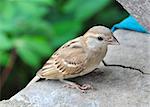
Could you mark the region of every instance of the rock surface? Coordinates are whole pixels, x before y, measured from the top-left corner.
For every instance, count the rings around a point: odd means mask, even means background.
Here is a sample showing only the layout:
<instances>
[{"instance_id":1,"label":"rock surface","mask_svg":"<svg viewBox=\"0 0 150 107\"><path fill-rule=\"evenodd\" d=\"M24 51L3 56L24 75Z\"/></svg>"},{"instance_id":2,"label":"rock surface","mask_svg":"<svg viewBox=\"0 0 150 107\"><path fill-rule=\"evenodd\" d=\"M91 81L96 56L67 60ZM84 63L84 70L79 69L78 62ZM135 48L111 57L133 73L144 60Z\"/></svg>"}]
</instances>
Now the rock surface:
<instances>
[{"instance_id":1,"label":"rock surface","mask_svg":"<svg viewBox=\"0 0 150 107\"><path fill-rule=\"evenodd\" d=\"M126 68L118 67L120 66L114 67L106 67L101 64L100 69L96 70L89 74L84 76L72 79L71 80L81 84L87 83L92 85L95 89L86 91L88 93L82 93L78 90L65 88L63 86L64 84L58 81L49 80L45 80L37 82L31 86L22 90L14 96L8 100L0 101L0 107L150 107L150 75L147 74L143 75L139 71ZM131 66L142 70L145 72L150 73L150 34L137 33L137 32L121 30L117 30L114 34L119 41L121 45L117 46L110 46L107 54L104 60L109 64L119 64L127 66Z\"/></svg>"},{"instance_id":2,"label":"rock surface","mask_svg":"<svg viewBox=\"0 0 150 107\"><path fill-rule=\"evenodd\" d=\"M131 15L135 17L138 21L139 22L144 26L146 27L149 32L150 32L150 17L149 19L150 15L150 0L130 0L130 3L129 0L117 0Z\"/></svg>"}]
</instances>

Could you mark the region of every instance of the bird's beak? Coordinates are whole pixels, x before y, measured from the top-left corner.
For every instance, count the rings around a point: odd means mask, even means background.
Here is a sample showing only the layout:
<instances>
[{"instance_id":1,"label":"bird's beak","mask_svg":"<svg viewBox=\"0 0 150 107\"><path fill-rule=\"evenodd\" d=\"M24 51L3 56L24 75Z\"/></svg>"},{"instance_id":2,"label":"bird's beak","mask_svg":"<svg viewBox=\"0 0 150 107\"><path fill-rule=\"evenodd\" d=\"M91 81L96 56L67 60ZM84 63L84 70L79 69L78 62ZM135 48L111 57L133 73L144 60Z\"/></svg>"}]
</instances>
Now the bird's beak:
<instances>
[{"instance_id":1,"label":"bird's beak","mask_svg":"<svg viewBox=\"0 0 150 107\"><path fill-rule=\"evenodd\" d=\"M117 39L113 36L111 36L113 37L107 40L108 45L120 45L120 44Z\"/></svg>"}]
</instances>

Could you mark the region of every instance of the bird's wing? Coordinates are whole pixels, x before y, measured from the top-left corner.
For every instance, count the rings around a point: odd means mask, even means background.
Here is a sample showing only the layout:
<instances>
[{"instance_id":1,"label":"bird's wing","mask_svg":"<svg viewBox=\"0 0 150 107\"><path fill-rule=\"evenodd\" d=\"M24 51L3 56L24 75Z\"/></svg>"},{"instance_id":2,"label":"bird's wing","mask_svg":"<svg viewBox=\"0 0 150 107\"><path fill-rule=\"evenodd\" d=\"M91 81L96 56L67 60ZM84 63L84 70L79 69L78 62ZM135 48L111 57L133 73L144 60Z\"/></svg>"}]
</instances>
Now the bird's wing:
<instances>
[{"instance_id":1,"label":"bird's wing","mask_svg":"<svg viewBox=\"0 0 150 107\"><path fill-rule=\"evenodd\" d=\"M82 46L83 46L79 39L81 38L76 38L78 39L75 39L69 42L64 45L53 54L52 56L46 63L43 67L38 73L38 74L44 78L48 78L51 79L53 75L56 79L62 76L71 75L77 74L81 72L85 69L86 62L86 58L87 58L84 50Z\"/></svg>"}]
</instances>

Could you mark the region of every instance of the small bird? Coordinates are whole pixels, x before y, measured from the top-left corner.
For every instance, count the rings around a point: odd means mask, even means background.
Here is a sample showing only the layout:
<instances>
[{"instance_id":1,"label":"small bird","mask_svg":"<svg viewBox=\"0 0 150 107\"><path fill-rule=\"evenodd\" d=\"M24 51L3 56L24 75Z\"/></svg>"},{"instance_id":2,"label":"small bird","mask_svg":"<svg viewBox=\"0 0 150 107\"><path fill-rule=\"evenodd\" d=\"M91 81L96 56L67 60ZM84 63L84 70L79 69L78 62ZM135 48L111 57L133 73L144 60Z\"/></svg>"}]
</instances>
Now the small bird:
<instances>
[{"instance_id":1,"label":"small bird","mask_svg":"<svg viewBox=\"0 0 150 107\"><path fill-rule=\"evenodd\" d=\"M119 43L115 37L114 38L113 34L109 28L102 26L95 26L91 28L83 35L67 42L54 53L41 69L37 72L36 76L32 79L26 87L30 86L32 84L37 81L41 78L50 79L57 79L63 82L67 83L68 86L74 88L75 88L83 92L88 89L92 87L91 86L87 84L81 85L78 84L67 80L66 79L82 76L91 72L95 69L99 67L98 66L105 56L106 54L108 45L119 45Z\"/></svg>"}]
</instances>

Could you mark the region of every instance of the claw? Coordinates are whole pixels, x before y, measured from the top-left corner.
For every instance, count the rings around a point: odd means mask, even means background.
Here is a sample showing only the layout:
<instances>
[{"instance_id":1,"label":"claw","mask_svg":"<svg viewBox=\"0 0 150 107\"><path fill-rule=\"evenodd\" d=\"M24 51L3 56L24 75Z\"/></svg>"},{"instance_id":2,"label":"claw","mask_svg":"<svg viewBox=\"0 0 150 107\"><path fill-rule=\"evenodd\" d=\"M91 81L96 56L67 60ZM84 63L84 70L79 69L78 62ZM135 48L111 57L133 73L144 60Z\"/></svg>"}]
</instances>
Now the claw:
<instances>
[{"instance_id":1,"label":"claw","mask_svg":"<svg viewBox=\"0 0 150 107\"><path fill-rule=\"evenodd\" d=\"M93 89L93 87L91 85L87 84L82 85L74 84L65 84L64 87L69 88L76 89L82 92L82 93L86 93L86 90Z\"/></svg>"},{"instance_id":2,"label":"claw","mask_svg":"<svg viewBox=\"0 0 150 107\"><path fill-rule=\"evenodd\" d=\"M94 89L93 88L91 85L87 84L83 84L80 88L84 90Z\"/></svg>"},{"instance_id":3,"label":"claw","mask_svg":"<svg viewBox=\"0 0 150 107\"><path fill-rule=\"evenodd\" d=\"M64 80L59 80L67 84L64 85L64 87L76 89L82 92L82 93L86 93L86 90L93 89L93 87L91 85L87 84L80 85L76 83L70 81Z\"/></svg>"}]
</instances>

